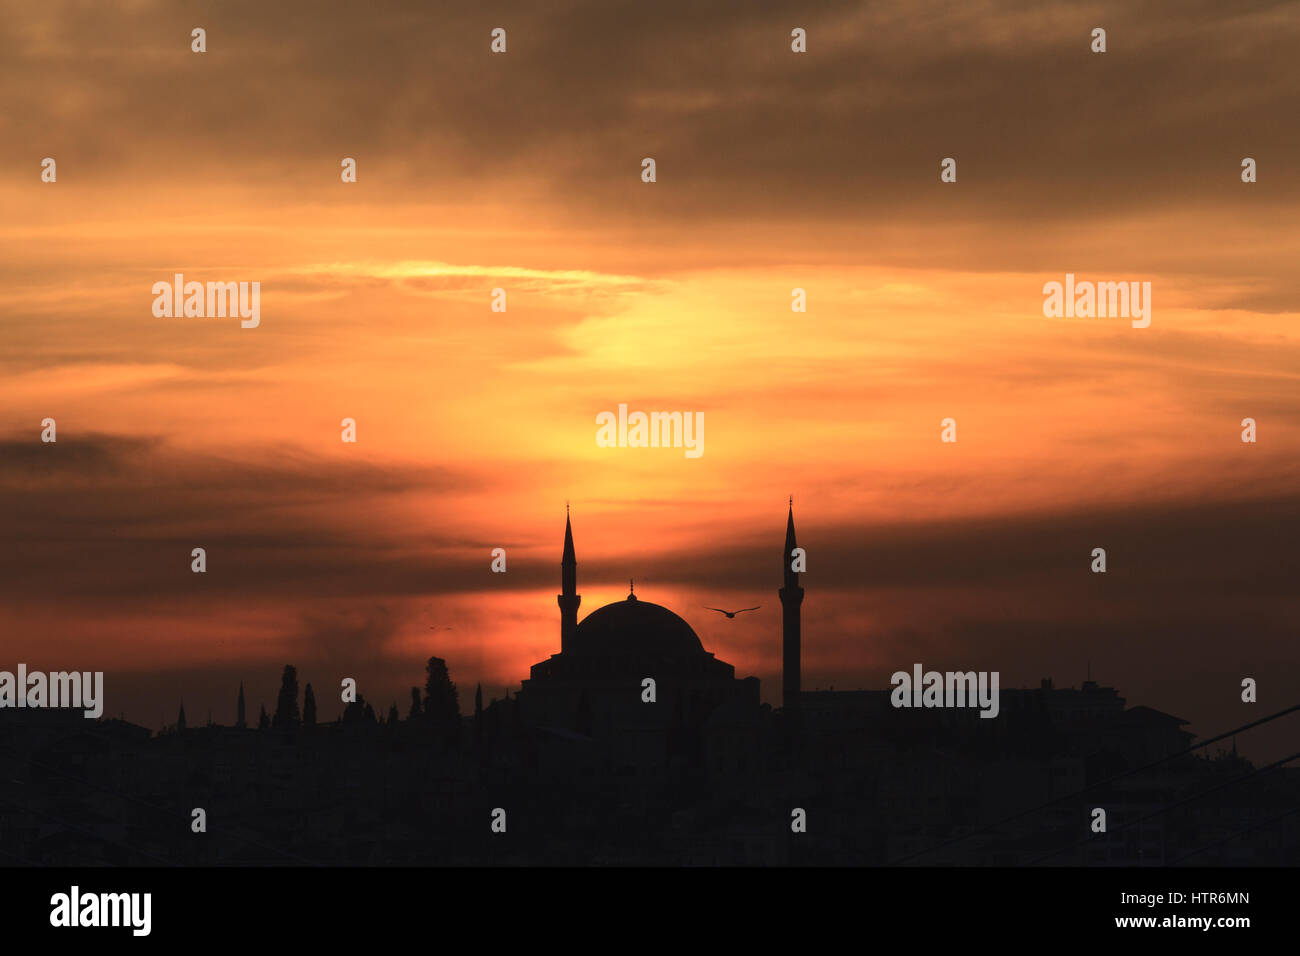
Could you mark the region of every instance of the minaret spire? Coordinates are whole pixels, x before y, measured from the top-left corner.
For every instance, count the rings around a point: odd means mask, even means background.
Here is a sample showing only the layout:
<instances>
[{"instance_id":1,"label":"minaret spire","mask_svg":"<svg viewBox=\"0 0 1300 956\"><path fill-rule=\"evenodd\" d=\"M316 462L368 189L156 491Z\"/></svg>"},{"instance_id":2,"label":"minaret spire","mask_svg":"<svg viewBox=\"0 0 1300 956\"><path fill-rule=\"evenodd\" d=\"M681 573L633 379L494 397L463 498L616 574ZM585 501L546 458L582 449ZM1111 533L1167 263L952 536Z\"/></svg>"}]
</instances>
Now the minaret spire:
<instances>
[{"instance_id":1,"label":"minaret spire","mask_svg":"<svg viewBox=\"0 0 1300 956\"><path fill-rule=\"evenodd\" d=\"M577 627L577 614L581 599L576 590L576 558L568 506L566 501L566 524L562 563L562 592L557 597L557 603L561 611L561 653L567 650L572 636Z\"/></svg>"},{"instance_id":2,"label":"minaret spire","mask_svg":"<svg viewBox=\"0 0 1300 956\"><path fill-rule=\"evenodd\" d=\"M777 591L783 607L783 705L786 716L792 721L796 720L801 689L801 623L800 606L804 596L804 591L799 582L799 573L794 570L794 552L797 546L793 517L792 494L789 499L786 535L782 558L783 572L783 587Z\"/></svg>"},{"instance_id":3,"label":"minaret spire","mask_svg":"<svg viewBox=\"0 0 1300 956\"><path fill-rule=\"evenodd\" d=\"M564 546L562 560L562 569L566 571L573 570L576 576L576 557L570 520L566 507L566 525Z\"/></svg>"}]
</instances>

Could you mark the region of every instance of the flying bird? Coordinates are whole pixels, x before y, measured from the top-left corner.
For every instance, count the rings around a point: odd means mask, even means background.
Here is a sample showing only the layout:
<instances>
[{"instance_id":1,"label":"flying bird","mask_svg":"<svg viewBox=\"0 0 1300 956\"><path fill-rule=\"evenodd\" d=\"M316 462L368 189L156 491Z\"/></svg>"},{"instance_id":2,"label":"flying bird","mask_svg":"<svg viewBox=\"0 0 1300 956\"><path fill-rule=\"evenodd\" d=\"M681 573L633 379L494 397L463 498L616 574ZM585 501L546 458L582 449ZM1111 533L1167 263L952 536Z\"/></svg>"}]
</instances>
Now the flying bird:
<instances>
[{"instance_id":1,"label":"flying bird","mask_svg":"<svg viewBox=\"0 0 1300 956\"><path fill-rule=\"evenodd\" d=\"M717 608L707 606L703 606L707 609L716 611L723 614L729 619L734 619L737 614L759 609L761 606L740 609L735 611L729 611Z\"/></svg>"},{"instance_id":2,"label":"flying bird","mask_svg":"<svg viewBox=\"0 0 1300 956\"><path fill-rule=\"evenodd\" d=\"M427 629L436 630L450 630L454 628L448 626L431 626Z\"/></svg>"}]
</instances>

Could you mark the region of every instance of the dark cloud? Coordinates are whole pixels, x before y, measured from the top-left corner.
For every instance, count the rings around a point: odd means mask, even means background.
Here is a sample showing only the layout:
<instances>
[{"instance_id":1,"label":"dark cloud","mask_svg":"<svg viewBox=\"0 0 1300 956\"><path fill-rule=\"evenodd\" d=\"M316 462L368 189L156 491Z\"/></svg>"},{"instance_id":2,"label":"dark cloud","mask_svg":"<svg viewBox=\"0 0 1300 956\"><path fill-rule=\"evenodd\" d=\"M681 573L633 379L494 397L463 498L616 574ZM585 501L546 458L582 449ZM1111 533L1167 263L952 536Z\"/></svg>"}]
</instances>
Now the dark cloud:
<instances>
[{"instance_id":1,"label":"dark cloud","mask_svg":"<svg viewBox=\"0 0 1300 956\"><path fill-rule=\"evenodd\" d=\"M1300 573L1300 558L1292 544L1300 532L1300 495L1281 497L1210 501L1127 503L1104 507L935 521L911 520L887 524L843 523L824 528L801 522L799 543L810 551L808 585L838 591L898 590L998 589L1025 594L1024 608L1047 606L1059 614L1104 589L1108 599L1162 607L1231 596L1286 599ZM777 573L782 527L776 523L742 543L730 542L713 550L661 555L646 570L658 579L689 583L708 581L727 589L761 586ZM1104 578L1089 571L1092 548L1106 548L1110 569Z\"/></svg>"},{"instance_id":2,"label":"dark cloud","mask_svg":"<svg viewBox=\"0 0 1300 956\"><path fill-rule=\"evenodd\" d=\"M489 191L526 180L565 205L635 219L830 218L867 221L908 208L930 221L1018 219L1027 228L1068 218L1130 216L1139 209L1294 201L1300 186L1300 134L1292 123L1300 82L1291 62L1300 29L1288 2L1113 2L1088 5L897 3L668 3L276 3L234 0L192 8L160 3L103 7L53 2L4 42L5 160L32 163L32 151L66 157L68 179L158 175L193 181L273 182L281 193L336 189L339 157L357 156L367 188L400 190L409 202L445 200L449 186ZM960 191L930 202L943 156L958 158ZM1262 180L1244 196L1237 167L1246 154L1261 161ZM652 203L637 176L645 154L661 163ZM511 47L504 57L488 53L489 30L505 26ZM788 35L795 24L809 29L809 54L791 54ZM209 54L189 52L189 30L201 22L208 30ZM1109 30L1109 53L1092 55L1088 36L1095 25Z\"/></svg>"},{"instance_id":3,"label":"dark cloud","mask_svg":"<svg viewBox=\"0 0 1300 956\"><path fill-rule=\"evenodd\" d=\"M17 599L38 584L42 595L56 589L65 600L128 595L133 599L194 594L197 580L188 567L192 547L206 548L210 571L197 585L209 596L234 592L249 596L337 593L417 593L428 585L430 559L424 548L465 544L453 534L425 538L418 547L410 534L370 520L383 500L404 495L428 497L491 489L496 479L492 471L320 459L288 447L246 449L244 461L183 452L160 440L101 435L73 437L65 433L55 445L11 437L0 444L0 485L4 499L0 588Z\"/></svg>"},{"instance_id":4,"label":"dark cloud","mask_svg":"<svg viewBox=\"0 0 1300 956\"><path fill-rule=\"evenodd\" d=\"M37 490L37 484L61 483L108 479L121 476L158 448L161 441L157 438L90 433L78 440L48 443L36 440L32 435L22 437L0 438L0 480L12 494L24 488L29 492Z\"/></svg>"},{"instance_id":5,"label":"dark cloud","mask_svg":"<svg viewBox=\"0 0 1300 956\"><path fill-rule=\"evenodd\" d=\"M220 574L209 575L208 586L251 594L340 593L368 596L475 590L481 587L481 556L496 543L544 552L548 543L508 533L500 543L448 529L428 533L401 522L360 520L389 498L412 510L420 501L486 491L492 470L438 468L320 459L292 449L278 449L273 458L238 461L180 452L160 440L94 435L49 445L13 438L0 443L0 482L7 504L3 587L17 597L37 575L58 575L74 593L149 595L193 588L187 560L179 560L200 540ZM1300 537L1300 496L1261 495L1251 498L1225 487L1219 500L1177 501L1159 497L1085 509L884 524L801 525L801 541L813 555L809 580L828 590L921 589L1001 589L1033 595L1025 603L1086 600L1103 582L1108 600L1150 607L1240 596L1268 600L1290 595L1300 564L1292 542ZM775 573L780 521L771 527L678 553L646 540L637 547L641 572L661 581L735 589L766 585ZM522 589L551 585L555 570L549 560L536 567L525 561L512 564L511 587ZM613 581L624 575L589 559L584 564L584 580ZM1087 571L1094 547L1106 547L1111 569L1104 579ZM658 501L666 516L681 502Z\"/></svg>"}]
</instances>

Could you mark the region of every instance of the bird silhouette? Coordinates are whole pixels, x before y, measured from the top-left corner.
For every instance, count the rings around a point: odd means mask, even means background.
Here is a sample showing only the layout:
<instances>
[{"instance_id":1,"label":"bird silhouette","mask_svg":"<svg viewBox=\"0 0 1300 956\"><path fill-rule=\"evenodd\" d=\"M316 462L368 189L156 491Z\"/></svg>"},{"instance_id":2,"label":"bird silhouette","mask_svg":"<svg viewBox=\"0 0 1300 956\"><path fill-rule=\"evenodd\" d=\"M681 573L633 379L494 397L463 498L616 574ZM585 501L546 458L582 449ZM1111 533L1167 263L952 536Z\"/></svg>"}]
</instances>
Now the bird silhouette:
<instances>
[{"instance_id":1,"label":"bird silhouette","mask_svg":"<svg viewBox=\"0 0 1300 956\"><path fill-rule=\"evenodd\" d=\"M434 630L449 630L454 629L450 626L430 626L429 629Z\"/></svg>"},{"instance_id":2,"label":"bird silhouette","mask_svg":"<svg viewBox=\"0 0 1300 956\"><path fill-rule=\"evenodd\" d=\"M759 609L761 606L740 609L735 611L729 611L718 608L703 606L707 609L716 611L723 614L729 619L734 619L736 615L745 612Z\"/></svg>"}]
</instances>

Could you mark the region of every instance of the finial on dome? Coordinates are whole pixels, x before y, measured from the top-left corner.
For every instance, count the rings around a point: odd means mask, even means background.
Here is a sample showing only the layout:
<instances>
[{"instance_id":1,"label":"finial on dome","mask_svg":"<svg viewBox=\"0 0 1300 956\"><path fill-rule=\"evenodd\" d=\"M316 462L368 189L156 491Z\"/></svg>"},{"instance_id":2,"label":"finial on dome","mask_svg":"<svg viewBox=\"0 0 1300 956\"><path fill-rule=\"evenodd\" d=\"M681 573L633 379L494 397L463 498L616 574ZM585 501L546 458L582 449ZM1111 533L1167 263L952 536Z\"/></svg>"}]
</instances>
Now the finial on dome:
<instances>
[{"instance_id":1,"label":"finial on dome","mask_svg":"<svg viewBox=\"0 0 1300 956\"><path fill-rule=\"evenodd\" d=\"M634 580L630 578L629 583L630 592L628 599L629 601L633 601L637 600L634 591Z\"/></svg>"}]
</instances>

